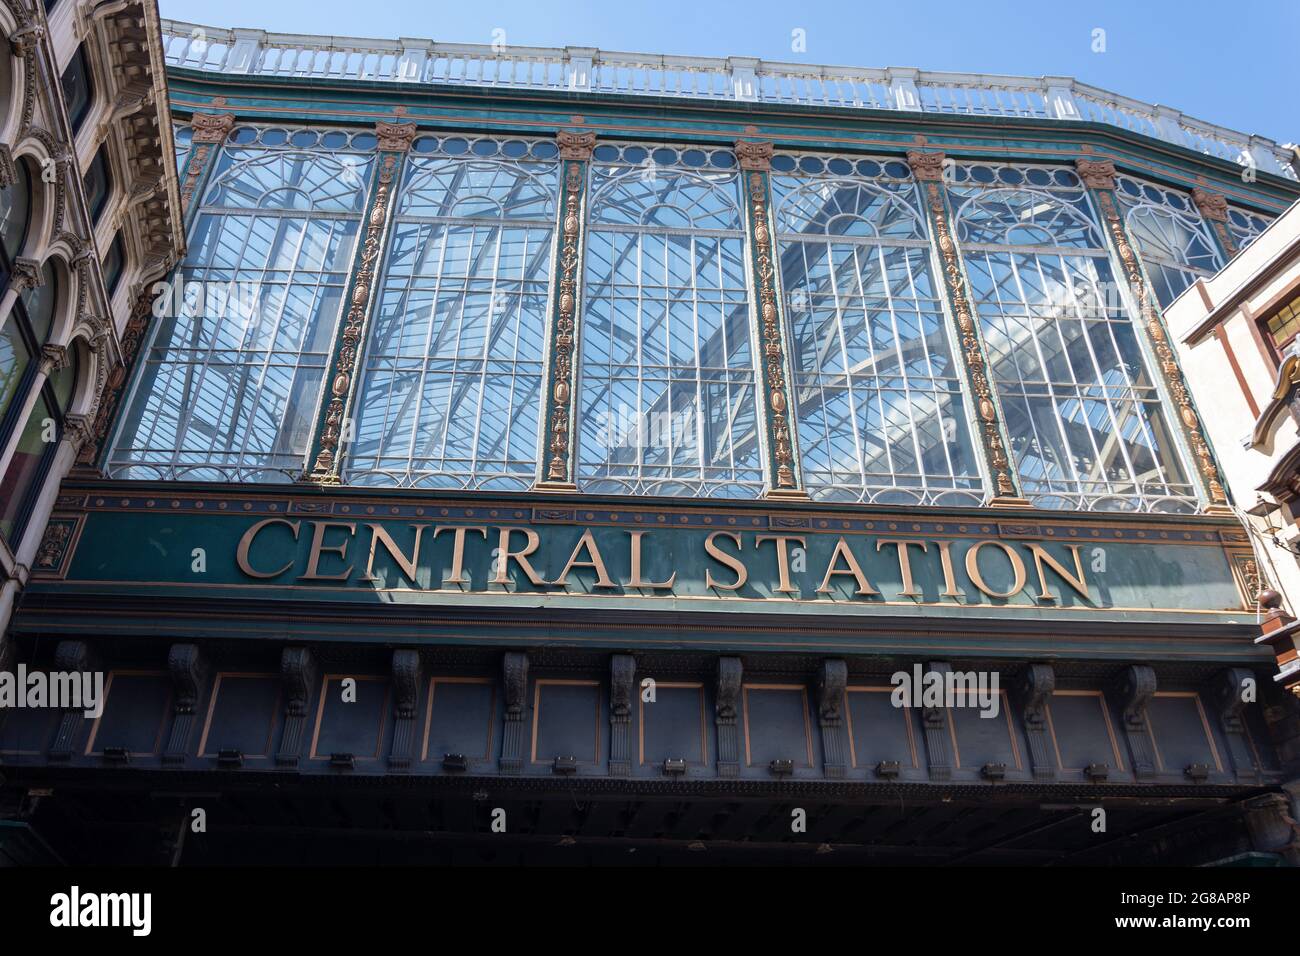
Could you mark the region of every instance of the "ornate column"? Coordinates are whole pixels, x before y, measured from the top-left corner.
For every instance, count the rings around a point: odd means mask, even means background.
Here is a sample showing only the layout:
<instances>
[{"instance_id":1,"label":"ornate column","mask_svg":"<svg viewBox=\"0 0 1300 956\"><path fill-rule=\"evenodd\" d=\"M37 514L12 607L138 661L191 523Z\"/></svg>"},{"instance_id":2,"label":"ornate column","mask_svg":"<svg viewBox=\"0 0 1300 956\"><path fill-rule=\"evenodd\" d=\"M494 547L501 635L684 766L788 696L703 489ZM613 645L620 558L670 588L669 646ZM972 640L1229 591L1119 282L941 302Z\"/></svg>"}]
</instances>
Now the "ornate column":
<instances>
[{"instance_id":1,"label":"ornate column","mask_svg":"<svg viewBox=\"0 0 1300 956\"><path fill-rule=\"evenodd\" d=\"M395 770L406 770L412 762L417 730L418 705L422 681L422 664L419 651L412 649L398 649L393 652L391 664L392 682L394 693L394 728L388 765Z\"/></svg>"},{"instance_id":2,"label":"ornate column","mask_svg":"<svg viewBox=\"0 0 1300 956\"><path fill-rule=\"evenodd\" d=\"M192 146L184 169L180 171L180 195L183 215L187 235L200 203L195 200L196 195L201 197L221 146L227 138L235 123L234 113L216 114L195 113L191 116Z\"/></svg>"},{"instance_id":3,"label":"ornate column","mask_svg":"<svg viewBox=\"0 0 1300 956\"><path fill-rule=\"evenodd\" d=\"M1135 778L1140 780L1153 778L1156 774L1155 750L1150 734L1147 712L1148 705L1157 690L1157 679L1153 668L1147 665L1129 665L1119 677L1117 687L1123 703L1123 729L1129 748Z\"/></svg>"},{"instance_id":4,"label":"ornate column","mask_svg":"<svg viewBox=\"0 0 1300 956\"><path fill-rule=\"evenodd\" d=\"M761 358L758 384L760 417L766 483L765 498L804 499L808 497L803 487L793 418L794 414L790 378L788 333L782 320L780 278L774 244L774 227L771 212L770 170L774 145L769 142L736 141L735 149L741 170L743 199L746 205L747 257L750 266L753 296L757 318L757 341Z\"/></svg>"},{"instance_id":5,"label":"ornate column","mask_svg":"<svg viewBox=\"0 0 1300 956\"><path fill-rule=\"evenodd\" d=\"M1037 780L1051 780L1055 778L1056 769L1046 716L1046 709L1055 687L1055 674L1050 664L1031 663L1027 667L1019 682L1018 691L1022 707L1022 714L1025 731L1029 746L1033 777Z\"/></svg>"},{"instance_id":6,"label":"ornate column","mask_svg":"<svg viewBox=\"0 0 1300 956\"><path fill-rule=\"evenodd\" d=\"M715 704L715 722L717 738L717 772L719 777L737 777L740 771L740 746L738 721L741 704L740 700L743 672L741 659L737 657L719 657L718 664Z\"/></svg>"},{"instance_id":7,"label":"ornate column","mask_svg":"<svg viewBox=\"0 0 1300 956\"><path fill-rule=\"evenodd\" d=\"M527 697L529 661L525 652L509 651L502 654L502 673L505 710L502 743L498 763L500 774L516 775L522 773L527 741L526 721L528 709Z\"/></svg>"},{"instance_id":8,"label":"ornate column","mask_svg":"<svg viewBox=\"0 0 1300 956\"><path fill-rule=\"evenodd\" d=\"M951 779L955 758L952 748L952 732L949 725L951 718L948 708L941 706L936 707L925 706L921 712L926 748L930 781L946 781ZM929 662L924 669L928 673L937 673L944 682L952 669L949 662Z\"/></svg>"},{"instance_id":9,"label":"ornate column","mask_svg":"<svg viewBox=\"0 0 1300 956\"><path fill-rule=\"evenodd\" d=\"M197 718L196 710L204 688L208 670L206 661L199 646L194 644L173 644L169 650L168 665L173 687L173 721L162 760L164 764L177 765L184 764Z\"/></svg>"},{"instance_id":10,"label":"ornate column","mask_svg":"<svg viewBox=\"0 0 1300 956\"><path fill-rule=\"evenodd\" d=\"M1140 312L1140 323L1157 360L1158 370L1169 395L1175 403L1185 439L1196 460L1203 489L1209 503L1205 510L1208 514L1232 514L1214 456L1203 434L1200 422L1161 315L1147 281L1140 261L1130 241L1114 195L1116 173L1112 161L1080 159L1075 163L1081 177L1104 217L1107 236Z\"/></svg>"},{"instance_id":11,"label":"ornate column","mask_svg":"<svg viewBox=\"0 0 1300 956\"><path fill-rule=\"evenodd\" d=\"M847 665L843 659L827 659L823 661L818 675L817 686L818 714L823 747L823 766L825 775L829 778L843 778L851 761L845 724L845 714L847 678Z\"/></svg>"},{"instance_id":12,"label":"ornate column","mask_svg":"<svg viewBox=\"0 0 1300 956\"><path fill-rule=\"evenodd\" d=\"M377 158L369 187L351 274L344 299L345 313L337 329L325 380L328 384L317 411L316 424L303 480L321 484L340 483L341 445L347 431L346 424L356 400L357 382L356 368L363 349L383 253L387 244L392 215L393 196L404 160L416 133L416 124L380 122L376 122Z\"/></svg>"},{"instance_id":13,"label":"ornate column","mask_svg":"<svg viewBox=\"0 0 1300 956\"><path fill-rule=\"evenodd\" d=\"M309 719L308 706L311 700L316 677L316 665L314 656L310 648L303 646L284 647L282 652L280 668L283 698L285 702L284 721L280 744L275 756L275 764L279 767L297 767L300 761L305 733Z\"/></svg>"},{"instance_id":14,"label":"ornate column","mask_svg":"<svg viewBox=\"0 0 1300 956\"><path fill-rule=\"evenodd\" d=\"M552 267L551 306L546 330L543 372L543 415L544 439L535 486L537 490L564 492L576 491L576 362L580 338L579 308L585 239L587 172L596 138L596 133L560 130L557 134L561 163L561 200L558 211L556 255Z\"/></svg>"},{"instance_id":15,"label":"ornate column","mask_svg":"<svg viewBox=\"0 0 1300 956\"><path fill-rule=\"evenodd\" d=\"M1029 502L1021 496L1013 464L1009 457L1010 444L1004 432L1000 407L989 381L987 371L987 355L980 330L969 300L967 283L961 253L951 228L952 215L942 177L945 154L941 152L908 151L907 161L924 194L928 218L934 242L938 249L948 303L957 322L959 335L957 361L975 406L979 444L987 471L992 481L994 495L990 505L1012 507L1029 507Z\"/></svg>"},{"instance_id":16,"label":"ornate column","mask_svg":"<svg viewBox=\"0 0 1300 956\"><path fill-rule=\"evenodd\" d=\"M1210 225L1219 245L1221 256L1225 264L1234 257L1238 251L1228 228L1228 210L1226 196L1198 188L1193 189L1192 198L1202 216Z\"/></svg>"},{"instance_id":17,"label":"ornate column","mask_svg":"<svg viewBox=\"0 0 1300 956\"><path fill-rule=\"evenodd\" d=\"M632 767L632 748L630 730L630 717L635 691L634 681L636 661L632 655L616 654L611 657L610 710L611 738L609 764L609 776L630 776Z\"/></svg>"}]
</instances>

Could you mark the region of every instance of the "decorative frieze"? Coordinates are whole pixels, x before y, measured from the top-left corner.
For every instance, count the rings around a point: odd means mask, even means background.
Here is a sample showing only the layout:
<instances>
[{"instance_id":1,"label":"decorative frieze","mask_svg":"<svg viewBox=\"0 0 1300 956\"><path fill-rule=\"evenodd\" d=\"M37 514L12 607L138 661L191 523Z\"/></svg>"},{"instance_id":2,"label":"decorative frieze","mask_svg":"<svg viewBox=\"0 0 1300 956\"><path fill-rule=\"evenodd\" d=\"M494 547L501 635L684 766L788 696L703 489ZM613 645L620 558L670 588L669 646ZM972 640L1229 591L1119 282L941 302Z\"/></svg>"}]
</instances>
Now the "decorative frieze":
<instances>
[{"instance_id":1,"label":"decorative frieze","mask_svg":"<svg viewBox=\"0 0 1300 956\"><path fill-rule=\"evenodd\" d=\"M788 381L788 347L781 312L770 206L770 165L774 144L738 141L735 146L742 172L746 201L753 288L756 304L760 353L759 407L763 417L766 449L767 497L806 498L800 479L792 410L793 403Z\"/></svg>"},{"instance_id":2,"label":"decorative frieze","mask_svg":"<svg viewBox=\"0 0 1300 956\"><path fill-rule=\"evenodd\" d=\"M1198 187L1192 190L1192 199L1202 216L1211 226L1222 248L1226 260L1232 258L1238 251L1228 225L1228 207L1226 197L1221 194L1213 193Z\"/></svg>"},{"instance_id":3,"label":"decorative frieze","mask_svg":"<svg viewBox=\"0 0 1300 956\"><path fill-rule=\"evenodd\" d=\"M545 405L546 438L542 476L535 486L541 490L570 491L576 488L574 476L576 451L574 403L576 394L576 360L579 338L577 319L584 237L585 201L588 163L595 145L595 133L562 131L556 133L562 161L562 200L559 212L559 236L557 260L554 264L552 302L547 338Z\"/></svg>"},{"instance_id":4,"label":"decorative frieze","mask_svg":"<svg viewBox=\"0 0 1300 956\"><path fill-rule=\"evenodd\" d=\"M1029 503L1020 497L1001 424L999 410L987 373L987 362L981 335L970 304L961 256L951 229L947 200L941 184L945 155L940 152L909 151L906 157L916 179L922 183L934 238L938 248L949 301L958 326L961 363L975 404L984 459L994 484L995 494L992 504L1025 507Z\"/></svg>"},{"instance_id":5,"label":"decorative frieze","mask_svg":"<svg viewBox=\"0 0 1300 956\"><path fill-rule=\"evenodd\" d=\"M1154 297L1149 288L1139 258L1130 241L1114 196L1113 166L1109 186L1092 186L1105 180L1093 168L1099 164L1089 160L1079 160L1076 164L1082 177L1085 169L1089 169L1089 182L1105 222L1107 234L1118 257L1134 299L1140 311L1140 323L1155 354L1159 371L1169 394L1173 399L1186 440L1193 454L1210 502L1207 512L1215 513L1231 513L1217 463L1203 434L1202 428Z\"/></svg>"}]
</instances>

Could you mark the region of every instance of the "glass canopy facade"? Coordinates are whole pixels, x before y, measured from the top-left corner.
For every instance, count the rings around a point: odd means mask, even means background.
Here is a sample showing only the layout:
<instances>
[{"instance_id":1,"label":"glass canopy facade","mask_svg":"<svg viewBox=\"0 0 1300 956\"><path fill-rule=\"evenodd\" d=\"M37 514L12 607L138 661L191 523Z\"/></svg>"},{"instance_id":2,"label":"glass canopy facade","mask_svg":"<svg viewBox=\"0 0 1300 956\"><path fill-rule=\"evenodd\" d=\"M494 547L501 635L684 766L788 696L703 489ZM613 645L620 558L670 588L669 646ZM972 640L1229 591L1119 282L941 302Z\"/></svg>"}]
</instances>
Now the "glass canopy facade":
<instances>
[{"instance_id":1,"label":"glass canopy facade","mask_svg":"<svg viewBox=\"0 0 1300 956\"><path fill-rule=\"evenodd\" d=\"M358 361L352 415L341 444L341 481L349 485L525 491L543 479L548 341L564 207L563 161L554 140L426 134L416 136L398 177ZM745 172L731 148L627 142L597 144L585 171L574 383L574 484L580 491L614 495L757 498L771 485L760 397L764 358ZM221 146L191 226L183 308L158 320L107 464L112 477L291 482L304 476L321 407L376 163L376 137L368 132L242 126ZM814 501L978 506L993 497L980 443L968 356L964 360L926 192L901 159L775 151L770 174L772 252L789 386L791 439L802 487ZM1041 508L1189 513L1200 505L1188 454L1176 435L1099 213L1074 168L949 162L942 189L1020 494ZM1219 248L1188 194L1121 174L1115 189L1125 224L1161 305L1220 264ZM1267 226L1256 213L1232 208L1227 228L1243 246ZM192 154L190 129L178 124L178 157Z\"/></svg>"}]
</instances>

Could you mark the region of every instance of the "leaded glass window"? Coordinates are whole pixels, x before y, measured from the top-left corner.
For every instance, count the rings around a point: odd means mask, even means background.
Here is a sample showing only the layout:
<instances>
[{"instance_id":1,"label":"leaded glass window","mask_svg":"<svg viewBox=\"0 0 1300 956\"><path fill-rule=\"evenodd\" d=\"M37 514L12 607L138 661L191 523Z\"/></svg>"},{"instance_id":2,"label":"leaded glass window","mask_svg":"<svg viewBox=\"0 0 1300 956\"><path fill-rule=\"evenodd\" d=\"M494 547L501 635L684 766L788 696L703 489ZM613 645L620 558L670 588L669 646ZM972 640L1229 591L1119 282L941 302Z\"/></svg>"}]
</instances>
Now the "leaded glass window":
<instances>
[{"instance_id":1,"label":"leaded glass window","mask_svg":"<svg viewBox=\"0 0 1300 956\"><path fill-rule=\"evenodd\" d=\"M811 497L829 500L916 504L978 505L982 500L982 481L971 441L967 407L934 272L925 215L918 189L907 166L899 162L780 154L773 158L772 188L785 310L790 329L796 417L804 483Z\"/></svg>"},{"instance_id":2,"label":"leaded glass window","mask_svg":"<svg viewBox=\"0 0 1300 956\"><path fill-rule=\"evenodd\" d=\"M555 143L425 136L415 141L397 200L393 232L371 330L357 410L358 426L347 475L350 483L426 487L522 489L532 484L536 470L544 333L559 182Z\"/></svg>"},{"instance_id":3,"label":"leaded glass window","mask_svg":"<svg viewBox=\"0 0 1300 956\"><path fill-rule=\"evenodd\" d=\"M579 381L578 483L587 492L626 494L755 497L763 490L763 472L757 437L754 355L746 277L740 182L731 150L601 145L596 148L591 166Z\"/></svg>"},{"instance_id":4,"label":"leaded glass window","mask_svg":"<svg viewBox=\"0 0 1300 956\"><path fill-rule=\"evenodd\" d=\"M1188 194L1121 174L1116 180L1116 195L1125 210L1126 229L1142 260L1153 291L1161 307L1166 307L1199 277L1213 275L1223 264L1209 229Z\"/></svg>"},{"instance_id":5,"label":"leaded glass window","mask_svg":"<svg viewBox=\"0 0 1300 956\"><path fill-rule=\"evenodd\" d=\"M1257 239L1273 221L1273 217L1262 215L1258 213L1230 206L1228 210L1228 229L1238 252L1242 251Z\"/></svg>"},{"instance_id":6,"label":"leaded glass window","mask_svg":"<svg viewBox=\"0 0 1300 956\"><path fill-rule=\"evenodd\" d=\"M1124 511L1190 512L1196 508L1195 493L1175 445L1148 363L1136 336L1127 290L1115 281L1094 210L1073 169L956 164L949 183L957 235L988 354L990 378L998 396L1023 492L1039 507Z\"/></svg>"},{"instance_id":7,"label":"leaded glass window","mask_svg":"<svg viewBox=\"0 0 1300 956\"><path fill-rule=\"evenodd\" d=\"M195 225L181 276L183 302L163 302L143 371L110 462L110 474L130 478L173 477L201 480L289 481L302 473L358 232L374 156L374 134L238 127L219 155Z\"/></svg>"}]
</instances>

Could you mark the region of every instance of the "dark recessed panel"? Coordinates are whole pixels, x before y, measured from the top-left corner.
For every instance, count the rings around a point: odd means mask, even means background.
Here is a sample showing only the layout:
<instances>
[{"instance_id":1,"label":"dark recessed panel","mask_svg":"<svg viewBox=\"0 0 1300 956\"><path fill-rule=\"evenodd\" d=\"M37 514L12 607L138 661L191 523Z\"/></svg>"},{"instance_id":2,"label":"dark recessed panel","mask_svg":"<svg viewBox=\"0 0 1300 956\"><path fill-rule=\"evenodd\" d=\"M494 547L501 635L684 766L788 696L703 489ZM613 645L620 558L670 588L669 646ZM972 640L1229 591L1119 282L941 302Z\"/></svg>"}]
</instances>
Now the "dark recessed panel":
<instances>
[{"instance_id":1,"label":"dark recessed panel","mask_svg":"<svg viewBox=\"0 0 1300 956\"><path fill-rule=\"evenodd\" d=\"M602 687L597 683L582 681L543 680L536 681L534 692L534 727L532 760L537 763L551 763L558 757L575 757L579 763L596 764L601 758L601 749Z\"/></svg>"},{"instance_id":2,"label":"dark recessed panel","mask_svg":"<svg viewBox=\"0 0 1300 956\"><path fill-rule=\"evenodd\" d=\"M1052 696L1048 705L1049 729L1053 736L1058 757L1058 767L1065 771L1081 771L1091 765L1104 766L1115 772L1123 772L1127 769L1117 752L1114 728L1108 718L1105 700L1100 694L1089 692L1058 692Z\"/></svg>"},{"instance_id":3,"label":"dark recessed panel","mask_svg":"<svg viewBox=\"0 0 1300 956\"><path fill-rule=\"evenodd\" d=\"M490 760L495 726L496 691L494 683L487 679L435 678L430 683L423 759L441 761L449 754L463 755L470 761Z\"/></svg>"},{"instance_id":4,"label":"dark recessed panel","mask_svg":"<svg viewBox=\"0 0 1300 956\"><path fill-rule=\"evenodd\" d=\"M746 765L756 768L768 768L772 760L789 760L794 768L809 768L813 766L813 753L807 689L801 686L785 685L744 685L743 692Z\"/></svg>"},{"instance_id":5,"label":"dark recessed panel","mask_svg":"<svg viewBox=\"0 0 1300 956\"><path fill-rule=\"evenodd\" d=\"M106 684L106 700L104 712L92 734L88 747L89 753L101 753L108 749L122 749L141 755L157 753L161 745L161 736L168 718L171 700L171 682L165 674L147 673L112 672Z\"/></svg>"},{"instance_id":6,"label":"dark recessed panel","mask_svg":"<svg viewBox=\"0 0 1300 956\"><path fill-rule=\"evenodd\" d=\"M1180 773L1191 764L1202 764L1213 772L1221 769L1221 763L1210 737L1204 713L1195 694L1157 693L1148 704L1148 718L1160 765L1165 772Z\"/></svg>"},{"instance_id":7,"label":"dark recessed panel","mask_svg":"<svg viewBox=\"0 0 1300 956\"><path fill-rule=\"evenodd\" d=\"M0 753L15 754L25 753L31 754L44 752L54 738L63 710L44 706L43 708L13 708L0 711Z\"/></svg>"},{"instance_id":8,"label":"dark recessed panel","mask_svg":"<svg viewBox=\"0 0 1300 956\"><path fill-rule=\"evenodd\" d=\"M698 684L679 686L657 683L654 702L639 701L640 730L640 764L661 773L665 759L684 760L689 766L707 766L709 762L709 726L704 687Z\"/></svg>"},{"instance_id":9,"label":"dark recessed panel","mask_svg":"<svg viewBox=\"0 0 1300 956\"><path fill-rule=\"evenodd\" d=\"M222 751L236 751L250 759L269 757L273 748L273 733L281 708L281 683L279 675L225 673L217 675L199 753L204 756L216 756Z\"/></svg>"},{"instance_id":10,"label":"dark recessed panel","mask_svg":"<svg viewBox=\"0 0 1300 956\"><path fill-rule=\"evenodd\" d=\"M330 675L324 679L321 699L318 703L316 728L311 753L313 759L329 759L334 754L350 754L358 760L379 758L390 705L388 698L389 682L384 678L356 676L355 700L344 700L344 675Z\"/></svg>"},{"instance_id":11,"label":"dark recessed panel","mask_svg":"<svg viewBox=\"0 0 1300 956\"><path fill-rule=\"evenodd\" d=\"M915 768L917 764L914 736L909 725L913 715L909 708L893 706L890 689L859 689L849 688L846 694L848 719L847 724L852 743L853 765L860 768L873 768L886 761L896 761L904 768Z\"/></svg>"},{"instance_id":12,"label":"dark recessed panel","mask_svg":"<svg viewBox=\"0 0 1300 956\"><path fill-rule=\"evenodd\" d=\"M1008 771L1019 770L1022 766L1020 744L1014 738L1008 699L1005 692L999 692L995 704L983 709L979 699L972 695L960 701L966 706L957 706L950 709L953 732L956 743L955 762L961 768L978 769L988 764L1003 764Z\"/></svg>"}]
</instances>

